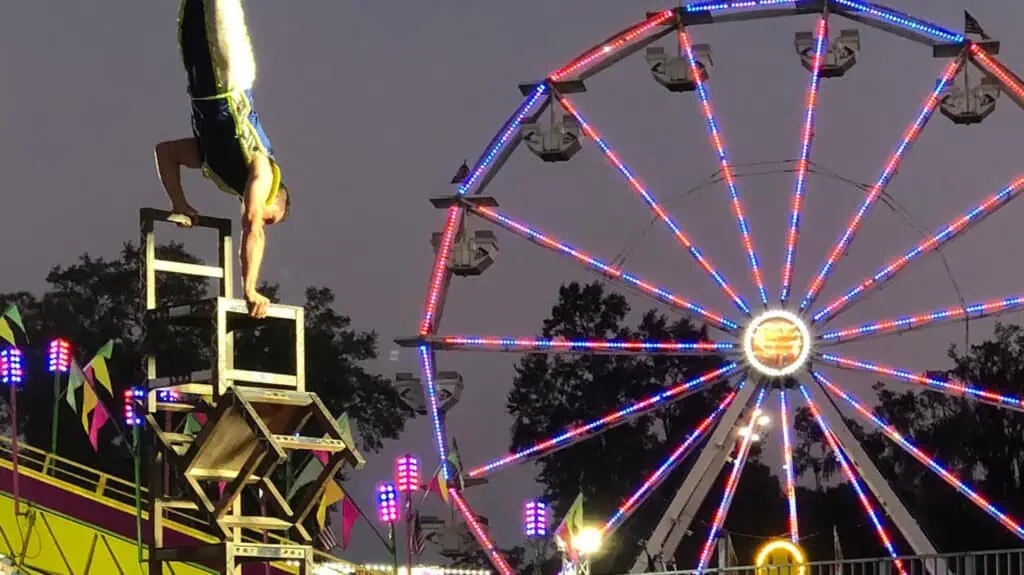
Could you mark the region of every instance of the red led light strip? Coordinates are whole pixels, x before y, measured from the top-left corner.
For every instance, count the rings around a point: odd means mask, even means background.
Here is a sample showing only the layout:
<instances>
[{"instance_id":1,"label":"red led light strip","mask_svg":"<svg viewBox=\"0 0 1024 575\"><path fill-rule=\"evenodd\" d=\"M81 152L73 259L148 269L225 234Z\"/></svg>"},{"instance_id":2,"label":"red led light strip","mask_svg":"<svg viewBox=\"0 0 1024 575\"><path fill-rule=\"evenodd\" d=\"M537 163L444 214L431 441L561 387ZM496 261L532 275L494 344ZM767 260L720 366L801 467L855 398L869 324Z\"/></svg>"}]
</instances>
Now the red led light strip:
<instances>
[{"instance_id":1,"label":"red led light strip","mask_svg":"<svg viewBox=\"0 0 1024 575\"><path fill-rule=\"evenodd\" d=\"M965 396L978 401L1017 411L1024 412L1024 403L1019 397L1000 394L996 392L954 381L945 381L922 374L916 374L909 371L845 357L829 353L821 353L816 355L821 360L841 368L872 373L891 377L903 381L922 385L955 397Z\"/></svg>"},{"instance_id":2,"label":"red led light strip","mask_svg":"<svg viewBox=\"0 0 1024 575\"><path fill-rule=\"evenodd\" d=\"M826 17L822 15L816 28L816 39L814 55L805 104L805 115L801 135L801 145L794 190L790 207L791 212L786 240L784 264L782 272L782 285L780 300L783 305L787 304L790 294L799 233L800 217L806 189L806 182L814 134L814 127L824 53L828 42L828 26Z\"/></svg>"},{"instance_id":3,"label":"red led light strip","mask_svg":"<svg viewBox=\"0 0 1024 575\"><path fill-rule=\"evenodd\" d=\"M720 329L734 334L740 328L737 323L694 303L683 299L662 288L649 283L639 277L607 264L560 241L522 224L491 208L479 206L467 208L472 212L511 232L521 236L543 247L568 255L605 276L625 283L660 301L689 312L698 314Z\"/></svg>"},{"instance_id":4,"label":"red led light strip","mask_svg":"<svg viewBox=\"0 0 1024 575\"><path fill-rule=\"evenodd\" d=\"M956 306L921 314L862 324L858 326L836 330L827 331L819 335L818 339L824 344L846 342L869 336L899 333L922 327L933 326L942 322L968 318L976 319L1019 310L1024 304L1024 296L1014 296L965 306Z\"/></svg>"},{"instance_id":5,"label":"red led light strip","mask_svg":"<svg viewBox=\"0 0 1024 575\"><path fill-rule=\"evenodd\" d=\"M751 232L742 205L732 167L730 163L712 106L709 91L703 78L688 33L681 29L678 34L680 45L686 55L691 75L696 83L697 91L710 138L720 164L722 176L729 192L732 210L738 226L743 247L747 256L752 278L759 294L763 305L767 305L767 295Z\"/></svg>"}]
</instances>

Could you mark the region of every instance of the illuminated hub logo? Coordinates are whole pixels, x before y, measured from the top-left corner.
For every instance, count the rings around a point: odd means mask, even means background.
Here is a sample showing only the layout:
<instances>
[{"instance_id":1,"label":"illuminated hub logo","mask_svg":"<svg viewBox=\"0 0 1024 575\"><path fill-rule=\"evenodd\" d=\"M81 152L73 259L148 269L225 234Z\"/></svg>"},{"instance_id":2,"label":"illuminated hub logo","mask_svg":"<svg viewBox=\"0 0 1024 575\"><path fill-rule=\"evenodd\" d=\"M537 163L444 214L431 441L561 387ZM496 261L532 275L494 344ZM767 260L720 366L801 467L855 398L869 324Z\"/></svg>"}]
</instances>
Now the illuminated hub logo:
<instances>
[{"instance_id":1,"label":"illuminated hub logo","mask_svg":"<svg viewBox=\"0 0 1024 575\"><path fill-rule=\"evenodd\" d=\"M755 575L806 575L806 557L802 549L797 545L788 540L778 539L768 542L758 550L755 560Z\"/></svg>"},{"instance_id":2,"label":"illuminated hub logo","mask_svg":"<svg viewBox=\"0 0 1024 575\"><path fill-rule=\"evenodd\" d=\"M807 326L796 314L782 310L773 310L764 313L754 318L744 333L743 346L747 361L755 369L766 376L779 377L789 375L801 367L809 356L811 338Z\"/></svg>"}]
</instances>

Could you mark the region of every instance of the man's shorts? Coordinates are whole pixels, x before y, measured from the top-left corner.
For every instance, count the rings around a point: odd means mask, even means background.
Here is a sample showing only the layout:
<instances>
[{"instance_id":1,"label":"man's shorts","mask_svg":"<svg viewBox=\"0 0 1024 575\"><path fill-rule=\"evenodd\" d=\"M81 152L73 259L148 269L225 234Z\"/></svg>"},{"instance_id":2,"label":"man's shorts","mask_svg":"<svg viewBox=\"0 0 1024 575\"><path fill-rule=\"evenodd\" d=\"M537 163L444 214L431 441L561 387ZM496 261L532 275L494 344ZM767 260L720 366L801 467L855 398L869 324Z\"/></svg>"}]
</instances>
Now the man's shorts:
<instances>
[{"instance_id":1,"label":"man's shorts","mask_svg":"<svg viewBox=\"0 0 1024 575\"><path fill-rule=\"evenodd\" d=\"M271 143L263 129L254 107L251 89L243 92L215 98L192 100L192 125L202 166L203 175L214 181L222 191L243 196L249 176L251 162L255 154L263 154L274 160Z\"/></svg>"}]
</instances>

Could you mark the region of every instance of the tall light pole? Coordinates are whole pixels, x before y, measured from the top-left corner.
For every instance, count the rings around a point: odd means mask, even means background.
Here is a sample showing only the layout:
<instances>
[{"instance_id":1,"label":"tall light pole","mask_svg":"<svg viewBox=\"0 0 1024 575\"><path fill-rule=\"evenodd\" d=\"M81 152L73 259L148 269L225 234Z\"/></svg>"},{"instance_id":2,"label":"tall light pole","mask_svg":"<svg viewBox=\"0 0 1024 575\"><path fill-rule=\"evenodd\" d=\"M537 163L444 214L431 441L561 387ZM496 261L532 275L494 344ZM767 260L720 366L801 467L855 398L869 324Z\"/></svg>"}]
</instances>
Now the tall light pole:
<instances>
[{"instance_id":1,"label":"tall light pole","mask_svg":"<svg viewBox=\"0 0 1024 575\"><path fill-rule=\"evenodd\" d=\"M9 386L9 406L11 433L12 457L12 489L14 498L15 516L20 515L20 503L18 453L17 402L17 387L24 383L24 363L22 351L15 347L6 347L0 351L0 383Z\"/></svg>"},{"instance_id":2,"label":"tall light pole","mask_svg":"<svg viewBox=\"0 0 1024 575\"><path fill-rule=\"evenodd\" d=\"M398 560L396 539L395 526L399 519L399 496L395 484L389 482L378 485L377 492L377 502L378 516L381 522L387 524L389 528L389 534L391 545L392 556L395 575L398 575Z\"/></svg>"},{"instance_id":3,"label":"tall light pole","mask_svg":"<svg viewBox=\"0 0 1024 575\"><path fill-rule=\"evenodd\" d=\"M539 575L541 571L540 563L543 559L549 528L549 509L545 502L537 500L529 500L524 503L523 518L523 532L528 541L532 543L535 553L533 574Z\"/></svg>"},{"instance_id":4,"label":"tall light pole","mask_svg":"<svg viewBox=\"0 0 1024 575\"><path fill-rule=\"evenodd\" d=\"M47 371L53 374L53 408L51 428L51 450L52 455L57 455L57 444L59 413L59 406L61 397L61 379L63 374L68 372L70 367L71 349L69 342L60 338L49 341L48 352Z\"/></svg>"},{"instance_id":5,"label":"tall light pole","mask_svg":"<svg viewBox=\"0 0 1024 575\"><path fill-rule=\"evenodd\" d=\"M133 460L135 491L137 550L140 564L143 558L142 546L141 503L141 448L140 427L143 422L139 410L146 397L146 390L140 387L133 387L124 391L123 401L124 417L125 424L132 429L131 444L129 449L132 455Z\"/></svg>"},{"instance_id":6,"label":"tall light pole","mask_svg":"<svg viewBox=\"0 0 1024 575\"><path fill-rule=\"evenodd\" d=\"M396 458L395 469L395 480L402 499L402 503L405 509L406 537L406 562L407 570L406 575L412 575L413 555L413 497L420 487L420 462L414 455L406 454Z\"/></svg>"}]
</instances>

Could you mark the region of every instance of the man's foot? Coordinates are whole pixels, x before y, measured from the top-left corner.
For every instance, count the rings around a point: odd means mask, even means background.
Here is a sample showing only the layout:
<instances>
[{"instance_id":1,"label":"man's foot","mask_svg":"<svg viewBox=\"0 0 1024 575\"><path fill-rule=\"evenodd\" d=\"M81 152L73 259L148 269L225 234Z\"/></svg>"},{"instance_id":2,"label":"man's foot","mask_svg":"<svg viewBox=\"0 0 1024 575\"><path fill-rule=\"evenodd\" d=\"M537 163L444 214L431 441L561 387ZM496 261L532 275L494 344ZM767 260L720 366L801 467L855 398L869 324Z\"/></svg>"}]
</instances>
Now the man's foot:
<instances>
[{"instance_id":1,"label":"man's foot","mask_svg":"<svg viewBox=\"0 0 1024 575\"><path fill-rule=\"evenodd\" d=\"M184 228L191 228L196 222L199 215L197 210L188 204L181 206L172 206L172 214L167 220L174 223L179 227Z\"/></svg>"}]
</instances>

